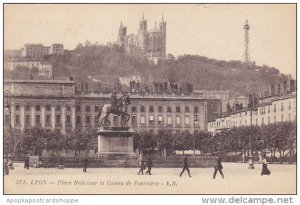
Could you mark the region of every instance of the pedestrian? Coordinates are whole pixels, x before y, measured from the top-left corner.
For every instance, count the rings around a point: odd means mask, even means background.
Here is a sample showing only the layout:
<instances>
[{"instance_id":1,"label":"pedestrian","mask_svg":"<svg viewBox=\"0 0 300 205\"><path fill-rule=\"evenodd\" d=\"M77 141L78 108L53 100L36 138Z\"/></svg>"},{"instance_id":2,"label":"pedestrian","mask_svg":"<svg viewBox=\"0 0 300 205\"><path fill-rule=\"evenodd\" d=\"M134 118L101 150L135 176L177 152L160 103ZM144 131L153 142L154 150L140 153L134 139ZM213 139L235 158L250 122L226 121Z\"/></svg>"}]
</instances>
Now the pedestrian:
<instances>
[{"instance_id":1,"label":"pedestrian","mask_svg":"<svg viewBox=\"0 0 300 205\"><path fill-rule=\"evenodd\" d=\"M186 154L183 160L183 169L181 173L180 172L180 177L181 177L184 171L187 170L189 177L192 177L190 173L188 161L188 158Z\"/></svg>"},{"instance_id":2,"label":"pedestrian","mask_svg":"<svg viewBox=\"0 0 300 205\"><path fill-rule=\"evenodd\" d=\"M147 172L150 176L151 174L151 169L153 164L152 161L151 156L150 158L149 154L146 160L146 165L148 169L146 172L147 175Z\"/></svg>"},{"instance_id":3,"label":"pedestrian","mask_svg":"<svg viewBox=\"0 0 300 205\"><path fill-rule=\"evenodd\" d=\"M4 161L4 170L3 171L4 175L9 175L9 172L8 161L6 158Z\"/></svg>"},{"instance_id":4,"label":"pedestrian","mask_svg":"<svg viewBox=\"0 0 300 205\"><path fill-rule=\"evenodd\" d=\"M138 163L138 165L140 169L138 173L139 176L141 172L143 176L143 171L145 168L145 160L142 154L141 153L137 161Z\"/></svg>"},{"instance_id":5,"label":"pedestrian","mask_svg":"<svg viewBox=\"0 0 300 205\"><path fill-rule=\"evenodd\" d=\"M264 156L263 155L262 166L261 176L266 175L270 175L271 173L269 169L268 169L266 157Z\"/></svg>"},{"instance_id":6,"label":"pedestrian","mask_svg":"<svg viewBox=\"0 0 300 205\"><path fill-rule=\"evenodd\" d=\"M83 167L84 165L83 172L86 172L87 167L89 162L87 157L86 157L83 162Z\"/></svg>"},{"instance_id":7,"label":"pedestrian","mask_svg":"<svg viewBox=\"0 0 300 205\"><path fill-rule=\"evenodd\" d=\"M220 156L219 156L215 158L214 170L213 179L215 179L217 172L218 170L221 175L224 180L224 175L222 171L223 167L222 165L221 158Z\"/></svg>"},{"instance_id":8,"label":"pedestrian","mask_svg":"<svg viewBox=\"0 0 300 205\"><path fill-rule=\"evenodd\" d=\"M29 169L29 165L30 161L29 163L29 157L27 156L24 163L24 169Z\"/></svg>"}]
</instances>

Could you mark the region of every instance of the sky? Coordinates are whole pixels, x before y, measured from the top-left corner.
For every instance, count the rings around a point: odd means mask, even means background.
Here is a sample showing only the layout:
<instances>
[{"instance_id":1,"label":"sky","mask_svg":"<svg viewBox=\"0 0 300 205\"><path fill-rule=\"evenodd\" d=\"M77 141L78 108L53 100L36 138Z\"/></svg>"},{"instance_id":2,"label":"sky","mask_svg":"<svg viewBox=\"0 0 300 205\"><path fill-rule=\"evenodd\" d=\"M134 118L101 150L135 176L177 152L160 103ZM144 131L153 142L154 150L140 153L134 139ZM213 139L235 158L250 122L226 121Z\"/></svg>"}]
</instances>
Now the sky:
<instances>
[{"instance_id":1,"label":"sky","mask_svg":"<svg viewBox=\"0 0 300 205\"><path fill-rule=\"evenodd\" d=\"M258 65L266 65L275 67L285 74L296 76L296 4L170 4L114 4L55 4L5 4L4 9L4 49L20 49L26 43L41 43L48 46L54 43L63 43L66 49L74 49L79 43L83 43L87 40L93 43L105 44L109 42L117 41L117 35L121 20L128 33L137 33L139 24L143 14L148 23L148 29L154 28L155 22L161 21L162 15L167 23L167 52L176 56L184 54L195 54L221 60L243 60L244 42L244 33L243 24L247 18L250 26L249 32L250 36L249 47L250 59Z\"/></svg>"}]
</instances>

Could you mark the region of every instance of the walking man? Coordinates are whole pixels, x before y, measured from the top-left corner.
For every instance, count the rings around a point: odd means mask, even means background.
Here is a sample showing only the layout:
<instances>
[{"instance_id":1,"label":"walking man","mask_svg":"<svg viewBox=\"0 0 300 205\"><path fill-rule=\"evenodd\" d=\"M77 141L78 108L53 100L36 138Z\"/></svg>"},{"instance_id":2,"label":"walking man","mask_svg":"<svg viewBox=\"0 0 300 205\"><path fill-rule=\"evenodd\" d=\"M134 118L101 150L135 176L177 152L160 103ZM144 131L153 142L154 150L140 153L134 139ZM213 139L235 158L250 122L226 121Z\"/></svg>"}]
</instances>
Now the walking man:
<instances>
[{"instance_id":1,"label":"walking man","mask_svg":"<svg viewBox=\"0 0 300 205\"><path fill-rule=\"evenodd\" d=\"M188 165L188 158L186 154L183 160L183 169L181 173L180 172L180 177L181 177L184 171L187 170L189 177L193 177L190 175L190 171Z\"/></svg>"},{"instance_id":2,"label":"walking man","mask_svg":"<svg viewBox=\"0 0 300 205\"><path fill-rule=\"evenodd\" d=\"M26 157L24 164L24 169L29 169L29 165L30 161L29 163L29 157Z\"/></svg>"},{"instance_id":3,"label":"walking man","mask_svg":"<svg viewBox=\"0 0 300 205\"><path fill-rule=\"evenodd\" d=\"M215 158L215 162L214 169L213 179L215 179L217 172L218 171L219 171L223 179L224 179L224 175L222 171L223 167L221 161L221 157L219 156Z\"/></svg>"},{"instance_id":4,"label":"walking man","mask_svg":"<svg viewBox=\"0 0 300 205\"><path fill-rule=\"evenodd\" d=\"M150 156L148 156L146 160L146 165L148 169L146 172L147 175L147 172L150 176L151 174L151 170L153 163L152 165L152 160Z\"/></svg>"},{"instance_id":5,"label":"walking man","mask_svg":"<svg viewBox=\"0 0 300 205\"><path fill-rule=\"evenodd\" d=\"M89 162L87 157L86 157L83 162L83 167L84 165L83 172L86 172L87 167Z\"/></svg>"},{"instance_id":6,"label":"walking man","mask_svg":"<svg viewBox=\"0 0 300 205\"><path fill-rule=\"evenodd\" d=\"M137 161L138 163L138 167L139 165L140 169L138 173L139 176L141 172L143 176L143 171L145 168L145 162L144 158L142 154L141 153Z\"/></svg>"}]
</instances>

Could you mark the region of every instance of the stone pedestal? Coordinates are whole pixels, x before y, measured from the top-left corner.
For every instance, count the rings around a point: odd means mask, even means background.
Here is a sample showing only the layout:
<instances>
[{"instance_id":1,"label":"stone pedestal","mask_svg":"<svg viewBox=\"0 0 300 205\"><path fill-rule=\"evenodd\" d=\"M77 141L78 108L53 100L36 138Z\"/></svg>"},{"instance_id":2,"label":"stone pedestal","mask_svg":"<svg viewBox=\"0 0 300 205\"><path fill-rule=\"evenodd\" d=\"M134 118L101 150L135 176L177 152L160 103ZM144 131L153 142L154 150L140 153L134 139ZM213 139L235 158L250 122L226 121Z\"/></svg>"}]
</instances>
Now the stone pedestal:
<instances>
[{"instance_id":1,"label":"stone pedestal","mask_svg":"<svg viewBox=\"0 0 300 205\"><path fill-rule=\"evenodd\" d=\"M98 155L109 155L113 154L122 155L137 155L134 153L133 146L133 134L134 132L132 128L126 127L102 127L97 130L98 142Z\"/></svg>"}]
</instances>

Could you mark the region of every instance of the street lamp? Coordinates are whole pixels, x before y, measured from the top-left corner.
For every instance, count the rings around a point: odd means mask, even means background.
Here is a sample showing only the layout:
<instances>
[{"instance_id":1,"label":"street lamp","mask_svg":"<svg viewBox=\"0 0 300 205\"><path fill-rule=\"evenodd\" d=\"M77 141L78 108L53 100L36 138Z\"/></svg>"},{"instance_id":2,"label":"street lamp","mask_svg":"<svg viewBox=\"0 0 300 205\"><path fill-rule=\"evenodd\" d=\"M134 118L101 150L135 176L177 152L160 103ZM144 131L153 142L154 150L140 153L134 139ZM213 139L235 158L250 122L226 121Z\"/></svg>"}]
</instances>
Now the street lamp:
<instances>
[{"instance_id":1,"label":"street lamp","mask_svg":"<svg viewBox=\"0 0 300 205\"><path fill-rule=\"evenodd\" d=\"M11 135L10 137L11 133L11 97L10 92L9 90L5 90L4 92L5 102L5 109L7 109L9 114L8 120L9 126L9 139L8 150L10 156L11 150Z\"/></svg>"},{"instance_id":2,"label":"street lamp","mask_svg":"<svg viewBox=\"0 0 300 205\"><path fill-rule=\"evenodd\" d=\"M253 111L254 111L258 110L256 108L256 99L252 96L254 95L249 95L249 100L250 116L250 149L249 160L248 164L249 164L248 168L251 169L255 169L254 164L253 157L252 140L252 117Z\"/></svg>"},{"instance_id":3,"label":"street lamp","mask_svg":"<svg viewBox=\"0 0 300 205\"><path fill-rule=\"evenodd\" d=\"M194 113L194 124L193 122L194 127L193 140L193 153L195 156L195 137L196 129L195 131L196 124L199 120L198 121L198 117L197 113Z\"/></svg>"}]
</instances>

